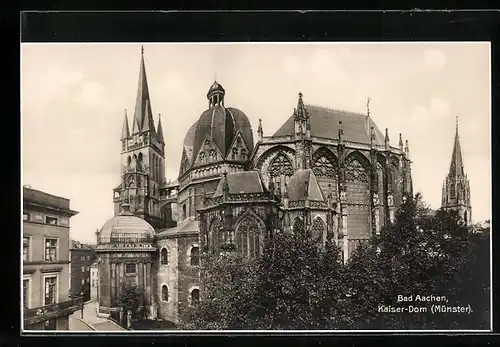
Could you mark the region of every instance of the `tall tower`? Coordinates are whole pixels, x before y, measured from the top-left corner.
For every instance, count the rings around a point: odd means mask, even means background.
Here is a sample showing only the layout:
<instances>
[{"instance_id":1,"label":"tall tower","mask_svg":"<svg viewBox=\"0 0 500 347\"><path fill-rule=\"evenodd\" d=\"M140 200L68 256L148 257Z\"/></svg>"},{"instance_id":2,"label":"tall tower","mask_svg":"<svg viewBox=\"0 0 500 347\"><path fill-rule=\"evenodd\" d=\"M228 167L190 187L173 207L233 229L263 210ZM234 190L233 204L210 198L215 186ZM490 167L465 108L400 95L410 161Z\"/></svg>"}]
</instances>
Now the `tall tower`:
<instances>
[{"instance_id":1,"label":"tall tower","mask_svg":"<svg viewBox=\"0 0 500 347\"><path fill-rule=\"evenodd\" d=\"M122 175L121 185L115 191L115 215L119 214L122 203L129 203L131 211L137 216L146 220L156 228L164 228L164 222L161 218L160 209L160 185L165 184L165 163L164 150L165 146L160 116L156 128L153 119L144 59L144 49L141 47L141 55L138 88L134 113L132 121L132 132L129 131L128 117L126 111L121 135L122 149L121 153Z\"/></svg>"},{"instance_id":2,"label":"tall tower","mask_svg":"<svg viewBox=\"0 0 500 347\"><path fill-rule=\"evenodd\" d=\"M459 215L467 226L471 224L471 214L470 191L469 181L465 173L462 156L458 130L458 117L456 123L456 131L450 167L448 175L443 183L442 194L442 207L445 209L450 209L458 211Z\"/></svg>"}]
</instances>

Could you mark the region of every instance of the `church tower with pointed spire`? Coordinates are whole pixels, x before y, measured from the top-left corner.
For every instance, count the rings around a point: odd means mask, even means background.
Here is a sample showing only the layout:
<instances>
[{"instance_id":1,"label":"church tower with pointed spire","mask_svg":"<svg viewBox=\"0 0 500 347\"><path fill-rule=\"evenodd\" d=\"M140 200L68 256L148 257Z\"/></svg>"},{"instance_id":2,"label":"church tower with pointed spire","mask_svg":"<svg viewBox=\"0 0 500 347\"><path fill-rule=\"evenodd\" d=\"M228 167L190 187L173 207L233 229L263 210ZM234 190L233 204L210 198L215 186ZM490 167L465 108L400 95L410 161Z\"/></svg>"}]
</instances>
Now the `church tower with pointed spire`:
<instances>
[{"instance_id":1,"label":"church tower with pointed spire","mask_svg":"<svg viewBox=\"0 0 500 347\"><path fill-rule=\"evenodd\" d=\"M147 221L156 228L164 227L164 222L160 212L160 186L165 183L165 164L163 131L160 118L156 128L154 123L144 60L144 49L141 47L141 55L138 86L135 107L130 131L127 111L125 113L121 136L122 148L121 154L122 170L122 178L121 183L114 191L115 216L119 214L123 203L129 204L131 212Z\"/></svg>"},{"instance_id":2,"label":"church tower with pointed spire","mask_svg":"<svg viewBox=\"0 0 500 347\"><path fill-rule=\"evenodd\" d=\"M443 182L442 195L442 205L443 209L456 210L466 225L470 225L471 223L472 212L470 198L470 188L468 179L465 173L458 130L458 119L457 117L456 126L456 131L450 166L448 174Z\"/></svg>"}]
</instances>

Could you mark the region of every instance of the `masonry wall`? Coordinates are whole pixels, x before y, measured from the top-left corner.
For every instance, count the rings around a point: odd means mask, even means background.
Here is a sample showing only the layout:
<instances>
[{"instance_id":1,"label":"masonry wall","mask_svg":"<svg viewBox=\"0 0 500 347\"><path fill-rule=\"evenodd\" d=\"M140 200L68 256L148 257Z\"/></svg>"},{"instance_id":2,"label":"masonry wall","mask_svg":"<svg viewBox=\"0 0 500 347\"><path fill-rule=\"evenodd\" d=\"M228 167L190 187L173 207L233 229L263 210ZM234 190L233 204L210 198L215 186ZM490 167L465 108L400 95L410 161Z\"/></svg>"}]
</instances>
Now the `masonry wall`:
<instances>
[{"instance_id":1,"label":"masonry wall","mask_svg":"<svg viewBox=\"0 0 500 347\"><path fill-rule=\"evenodd\" d=\"M158 300L158 314L162 319L176 323L178 320L178 278L179 274L178 261L178 248L177 239L173 238L169 239L161 239L157 241L157 246L158 252L157 256L158 260L156 263L157 268L156 293ZM166 247L168 254L168 264L164 265L159 262L161 250ZM162 294L162 287L165 285L168 289L168 297L166 301Z\"/></svg>"},{"instance_id":2,"label":"masonry wall","mask_svg":"<svg viewBox=\"0 0 500 347\"><path fill-rule=\"evenodd\" d=\"M191 290L195 288L199 289L200 279L199 266L191 266L191 259L190 255L192 247L199 247L198 235L194 236L178 238L178 247L179 251L178 262L179 276L178 293L179 311L184 310L190 305Z\"/></svg>"}]
</instances>

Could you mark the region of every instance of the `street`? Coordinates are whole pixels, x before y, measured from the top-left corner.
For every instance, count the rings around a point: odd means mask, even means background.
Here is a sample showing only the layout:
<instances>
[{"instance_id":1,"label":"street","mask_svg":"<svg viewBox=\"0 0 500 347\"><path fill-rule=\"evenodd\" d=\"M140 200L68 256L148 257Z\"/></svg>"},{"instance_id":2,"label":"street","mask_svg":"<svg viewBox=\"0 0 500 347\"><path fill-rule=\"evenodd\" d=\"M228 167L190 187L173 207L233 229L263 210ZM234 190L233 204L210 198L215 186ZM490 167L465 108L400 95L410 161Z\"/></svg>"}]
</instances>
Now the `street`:
<instances>
[{"instance_id":1,"label":"street","mask_svg":"<svg viewBox=\"0 0 500 347\"><path fill-rule=\"evenodd\" d=\"M72 331L125 331L125 329L105 318L97 317L97 302L92 301L84 304L83 317L82 321L81 310L74 312L69 318L69 330Z\"/></svg>"}]
</instances>

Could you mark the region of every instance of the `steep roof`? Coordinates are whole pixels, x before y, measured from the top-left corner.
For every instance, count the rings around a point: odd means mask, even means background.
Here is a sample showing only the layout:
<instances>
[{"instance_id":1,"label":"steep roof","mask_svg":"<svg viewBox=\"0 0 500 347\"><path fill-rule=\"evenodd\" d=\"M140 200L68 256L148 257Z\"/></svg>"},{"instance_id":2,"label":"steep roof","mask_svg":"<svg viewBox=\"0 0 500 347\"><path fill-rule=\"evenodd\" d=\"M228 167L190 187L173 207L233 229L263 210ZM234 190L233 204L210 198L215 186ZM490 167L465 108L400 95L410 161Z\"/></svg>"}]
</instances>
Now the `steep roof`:
<instances>
[{"instance_id":1,"label":"steep roof","mask_svg":"<svg viewBox=\"0 0 500 347\"><path fill-rule=\"evenodd\" d=\"M189 234L198 233L199 231L199 227L198 222L195 218L191 217L189 217L177 223L175 227L167 229L165 229L161 231L156 234L156 237L168 236L169 235Z\"/></svg>"},{"instance_id":2,"label":"steep roof","mask_svg":"<svg viewBox=\"0 0 500 347\"><path fill-rule=\"evenodd\" d=\"M260 177L257 171L244 171L240 172L227 173L227 181L229 189L229 194L241 194L260 193L264 192L264 191ZM223 195L223 190L224 178L219 181L219 184L214 194L213 198Z\"/></svg>"},{"instance_id":3,"label":"steep roof","mask_svg":"<svg viewBox=\"0 0 500 347\"><path fill-rule=\"evenodd\" d=\"M450 166L449 173L448 175L454 177L461 177L465 175L464 171L462 155L460 142L458 130L458 126L457 124L455 137L454 141L454 145L451 160Z\"/></svg>"},{"instance_id":4,"label":"steep roof","mask_svg":"<svg viewBox=\"0 0 500 347\"><path fill-rule=\"evenodd\" d=\"M143 48L141 48L141 56L139 76L138 87L137 92L136 103L134 113L132 134L139 133L143 131L150 131L155 134L155 128L153 119L152 114L149 91L144 60Z\"/></svg>"},{"instance_id":5,"label":"steep roof","mask_svg":"<svg viewBox=\"0 0 500 347\"><path fill-rule=\"evenodd\" d=\"M299 201L303 200L324 201L323 195L320 189L319 185L313 172L311 169L305 169L303 170L297 170L291 178L287 186L289 201Z\"/></svg>"},{"instance_id":6,"label":"steep roof","mask_svg":"<svg viewBox=\"0 0 500 347\"><path fill-rule=\"evenodd\" d=\"M340 110L332 109L311 105L305 105L310 118L312 136L334 139L338 139L339 121L342 121L345 141L370 144L370 129L373 125L375 132L375 144L380 145L384 145L384 136L371 117L366 117L368 115ZM294 116L292 115L275 133L273 136L285 136L294 134Z\"/></svg>"}]
</instances>

